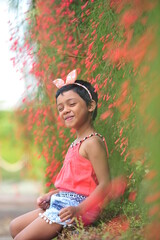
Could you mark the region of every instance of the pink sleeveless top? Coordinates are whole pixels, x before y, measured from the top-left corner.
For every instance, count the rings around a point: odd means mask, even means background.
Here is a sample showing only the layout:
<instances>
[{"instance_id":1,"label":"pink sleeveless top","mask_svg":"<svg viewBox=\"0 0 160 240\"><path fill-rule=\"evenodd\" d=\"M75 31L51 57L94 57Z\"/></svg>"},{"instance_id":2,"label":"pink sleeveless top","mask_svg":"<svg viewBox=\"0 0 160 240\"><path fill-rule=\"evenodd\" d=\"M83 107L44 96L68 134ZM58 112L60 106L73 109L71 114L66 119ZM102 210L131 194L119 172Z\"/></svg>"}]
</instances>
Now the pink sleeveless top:
<instances>
[{"instance_id":1,"label":"pink sleeveless top","mask_svg":"<svg viewBox=\"0 0 160 240\"><path fill-rule=\"evenodd\" d=\"M82 195L89 196L91 192L95 189L98 184L98 183L94 170L90 161L79 154L79 148L82 142L86 139L93 136L97 135L101 137L105 143L106 144L105 140L100 134L94 133L93 133L75 145L71 145L68 150L68 151L64 160L63 166L58 174L54 184L56 188L65 191L69 191L77 193ZM106 145L107 154L108 156L108 150Z\"/></svg>"}]
</instances>

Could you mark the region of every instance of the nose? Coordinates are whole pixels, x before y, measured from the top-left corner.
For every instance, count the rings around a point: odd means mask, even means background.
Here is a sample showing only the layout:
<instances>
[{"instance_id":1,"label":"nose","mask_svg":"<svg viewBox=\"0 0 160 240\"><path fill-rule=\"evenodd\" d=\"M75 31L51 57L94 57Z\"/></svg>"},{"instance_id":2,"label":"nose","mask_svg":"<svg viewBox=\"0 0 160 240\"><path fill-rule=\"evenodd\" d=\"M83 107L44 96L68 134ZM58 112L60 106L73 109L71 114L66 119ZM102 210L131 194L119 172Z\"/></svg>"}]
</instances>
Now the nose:
<instances>
[{"instance_id":1,"label":"nose","mask_svg":"<svg viewBox=\"0 0 160 240\"><path fill-rule=\"evenodd\" d=\"M64 106L63 113L64 115L70 112L70 110L69 106Z\"/></svg>"}]
</instances>

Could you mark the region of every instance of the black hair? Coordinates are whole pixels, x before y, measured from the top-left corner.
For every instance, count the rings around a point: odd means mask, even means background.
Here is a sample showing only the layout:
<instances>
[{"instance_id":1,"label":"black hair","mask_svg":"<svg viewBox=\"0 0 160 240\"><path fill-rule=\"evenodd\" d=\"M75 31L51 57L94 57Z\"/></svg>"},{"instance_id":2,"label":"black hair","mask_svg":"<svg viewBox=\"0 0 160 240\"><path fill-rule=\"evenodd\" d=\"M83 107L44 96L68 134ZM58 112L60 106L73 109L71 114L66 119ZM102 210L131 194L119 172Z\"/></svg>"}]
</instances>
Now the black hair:
<instances>
[{"instance_id":1,"label":"black hair","mask_svg":"<svg viewBox=\"0 0 160 240\"><path fill-rule=\"evenodd\" d=\"M58 90L56 93L56 98L57 100L58 96L64 92L71 90L72 90L78 94L86 103L87 107L88 106L90 105L92 100L91 99L87 91L87 90L80 86L75 84L67 84L69 85L65 85L59 89ZM95 119L97 115L97 108L98 98L97 93L94 88L90 83L83 80L76 80L75 83L78 83L85 86L89 91L91 94L92 98L96 103L96 107L94 111L93 110L92 120L96 120Z\"/></svg>"}]
</instances>

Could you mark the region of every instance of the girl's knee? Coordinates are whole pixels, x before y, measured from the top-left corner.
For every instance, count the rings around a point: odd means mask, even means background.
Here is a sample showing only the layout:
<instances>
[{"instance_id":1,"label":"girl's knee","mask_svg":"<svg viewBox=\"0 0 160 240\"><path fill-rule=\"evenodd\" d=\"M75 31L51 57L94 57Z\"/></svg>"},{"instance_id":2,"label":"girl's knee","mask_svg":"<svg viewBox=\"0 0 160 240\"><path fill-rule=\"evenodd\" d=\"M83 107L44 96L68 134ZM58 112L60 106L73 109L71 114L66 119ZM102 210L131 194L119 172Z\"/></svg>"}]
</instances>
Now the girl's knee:
<instances>
[{"instance_id":1,"label":"girl's knee","mask_svg":"<svg viewBox=\"0 0 160 240\"><path fill-rule=\"evenodd\" d=\"M19 238L19 235L16 235L14 239L15 240L22 240L21 235Z\"/></svg>"},{"instance_id":2,"label":"girl's knee","mask_svg":"<svg viewBox=\"0 0 160 240\"><path fill-rule=\"evenodd\" d=\"M16 219L12 220L10 223L9 230L12 237L13 238L17 235L18 231L17 227L18 227L16 223Z\"/></svg>"}]
</instances>

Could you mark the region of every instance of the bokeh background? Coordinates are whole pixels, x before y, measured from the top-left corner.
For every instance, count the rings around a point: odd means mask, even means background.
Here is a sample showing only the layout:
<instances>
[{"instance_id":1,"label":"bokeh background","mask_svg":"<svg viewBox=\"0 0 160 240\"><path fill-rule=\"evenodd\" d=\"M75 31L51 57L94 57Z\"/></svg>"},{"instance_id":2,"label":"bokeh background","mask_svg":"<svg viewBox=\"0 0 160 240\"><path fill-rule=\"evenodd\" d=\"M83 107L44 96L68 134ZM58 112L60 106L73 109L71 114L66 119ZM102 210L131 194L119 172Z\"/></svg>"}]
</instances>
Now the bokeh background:
<instances>
[{"instance_id":1,"label":"bokeh background","mask_svg":"<svg viewBox=\"0 0 160 240\"><path fill-rule=\"evenodd\" d=\"M70 70L77 69L79 79L84 79L92 83L99 95L98 114L95 124L96 130L105 136L109 150L109 162L112 180L122 175L126 178L127 186L123 194L108 204L104 210L100 219L91 229L76 229L83 239L90 234L90 239L159 239L160 215L160 181L159 144L160 140L159 133L160 116L159 111L159 91L160 35L160 17L159 13L160 2L156 0L147 0L143 1L137 0L96 0L83 1L63 0L59 1L53 0L35 0L23 2L17 1L8 1L9 21L9 39L10 59L20 81L13 85L8 84L6 91L17 92L19 84L23 84L23 92L15 107L9 110L2 109L0 113L0 144L1 182L8 181L17 185L21 182L31 182L32 186L36 185L35 195L52 188L56 176L61 166L67 149L75 136L75 132L64 128L58 118L55 101L56 88L51 81L59 77L65 79ZM122 187L120 181L117 185L117 193ZM12 82L12 75L9 81Z\"/></svg>"}]
</instances>

